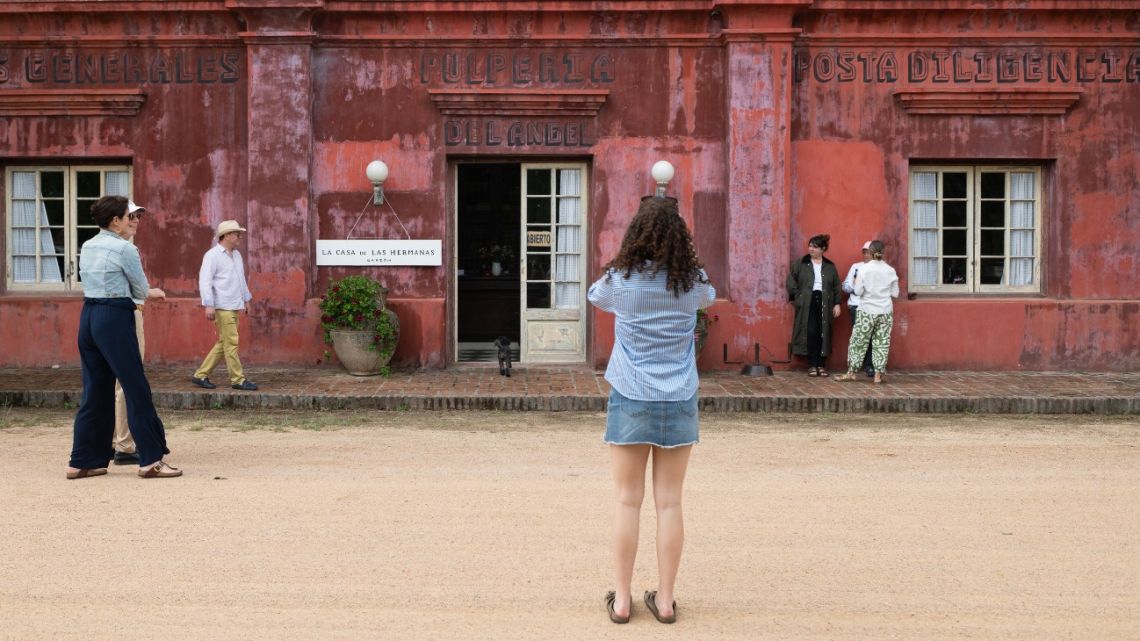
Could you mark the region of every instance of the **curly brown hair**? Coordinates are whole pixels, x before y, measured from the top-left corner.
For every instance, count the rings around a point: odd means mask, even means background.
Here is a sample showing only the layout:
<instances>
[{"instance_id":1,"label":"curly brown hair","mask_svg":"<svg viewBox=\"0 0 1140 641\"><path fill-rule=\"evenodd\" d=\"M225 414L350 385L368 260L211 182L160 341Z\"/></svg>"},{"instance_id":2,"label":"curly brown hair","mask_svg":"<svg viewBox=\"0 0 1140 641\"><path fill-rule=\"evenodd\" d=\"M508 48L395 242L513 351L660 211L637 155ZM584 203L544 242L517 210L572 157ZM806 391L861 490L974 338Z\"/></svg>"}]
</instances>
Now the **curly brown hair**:
<instances>
[{"instance_id":1,"label":"curly brown hair","mask_svg":"<svg viewBox=\"0 0 1140 641\"><path fill-rule=\"evenodd\" d=\"M654 196L643 198L637 213L629 225L617 256L606 265L605 269L624 273L624 278L629 278L633 271L647 271L654 276L664 267L667 272L666 286L677 296L692 289L694 282L708 282L703 273L703 265L697 256L691 235L679 213L676 198Z\"/></svg>"}]
</instances>

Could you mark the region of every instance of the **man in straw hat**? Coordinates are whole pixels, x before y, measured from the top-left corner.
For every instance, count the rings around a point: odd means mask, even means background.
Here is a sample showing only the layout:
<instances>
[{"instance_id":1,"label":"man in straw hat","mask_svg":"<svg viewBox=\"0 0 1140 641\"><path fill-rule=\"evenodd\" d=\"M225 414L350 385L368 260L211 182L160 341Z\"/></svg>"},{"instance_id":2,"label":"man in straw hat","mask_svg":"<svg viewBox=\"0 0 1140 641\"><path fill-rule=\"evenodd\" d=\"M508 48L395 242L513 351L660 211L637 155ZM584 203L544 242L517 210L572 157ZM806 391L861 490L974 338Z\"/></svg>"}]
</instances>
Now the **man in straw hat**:
<instances>
[{"instance_id":1,"label":"man in straw hat","mask_svg":"<svg viewBox=\"0 0 1140 641\"><path fill-rule=\"evenodd\" d=\"M217 329L218 340L191 379L192 383L205 389L214 389L217 385L209 380L209 375L221 360L225 359L232 388L242 390L258 390L257 385L245 378L238 355L238 311L248 311L246 304L252 297L246 281L242 257L237 248L245 231L236 220L225 220L219 224L216 231L217 245L205 253L199 275L200 294L206 318L213 321Z\"/></svg>"}]
</instances>

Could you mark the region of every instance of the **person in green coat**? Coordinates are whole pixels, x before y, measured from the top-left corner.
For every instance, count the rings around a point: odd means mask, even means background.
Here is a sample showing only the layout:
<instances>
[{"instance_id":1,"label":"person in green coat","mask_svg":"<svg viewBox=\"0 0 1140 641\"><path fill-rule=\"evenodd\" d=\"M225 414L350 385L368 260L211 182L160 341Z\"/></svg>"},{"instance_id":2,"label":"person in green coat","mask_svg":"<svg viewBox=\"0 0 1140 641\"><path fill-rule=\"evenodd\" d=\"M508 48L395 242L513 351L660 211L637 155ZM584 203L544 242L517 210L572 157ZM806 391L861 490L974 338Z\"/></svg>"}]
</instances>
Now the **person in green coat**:
<instances>
[{"instance_id":1,"label":"person in green coat","mask_svg":"<svg viewBox=\"0 0 1140 641\"><path fill-rule=\"evenodd\" d=\"M841 281L835 264L823 255L829 247L829 235L822 234L811 237L808 244L808 254L791 263L786 282L789 300L796 307L792 336L792 350L794 354L808 357L808 376L829 376L824 364L831 351L832 321L840 316Z\"/></svg>"}]
</instances>

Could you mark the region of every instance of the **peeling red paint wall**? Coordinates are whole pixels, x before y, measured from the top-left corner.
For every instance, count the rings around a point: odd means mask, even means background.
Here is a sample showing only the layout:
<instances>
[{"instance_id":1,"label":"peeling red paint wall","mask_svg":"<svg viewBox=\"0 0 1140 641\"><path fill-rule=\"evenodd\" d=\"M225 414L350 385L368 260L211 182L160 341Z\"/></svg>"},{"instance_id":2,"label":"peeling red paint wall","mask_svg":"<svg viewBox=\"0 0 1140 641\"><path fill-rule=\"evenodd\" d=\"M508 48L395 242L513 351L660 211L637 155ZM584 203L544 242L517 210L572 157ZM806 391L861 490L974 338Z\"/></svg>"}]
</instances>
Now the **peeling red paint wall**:
<instances>
[{"instance_id":1,"label":"peeling red paint wall","mask_svg":"<svg viewBox=\"0 0 1140 641\"><path fill-rule=\"evenodd\" d=\"M454 162L489 159L586 161L589 170L588 279L615 253L640 197L653 189L647 168L658 158L670 159L678 170L669 192L675 195L720 297L701 367L749 359L757 342L766 361L785 359L792 315L782 286L788 265L816 232L832 234L830 255L844 274L864 241L878 236L903 280L890 366L902 368L1135 370L1140 364L1133 275L1140 263L1140 1L846 2L836 0L633 2L496 3L490 9L443 2L404 3L397 13L383 3L283 0L219 1L140 6L135 3L6 4L0 8L0 102L25 89L76 90L95 101L103 89L139 89L146 98L136 115L0 117L0 164L123 163L132 166L135 199L150 210L137 239L149 277L171 297L147 309L148 360L193 365L214 341L197 301L197 270L218 221L235 218L250 228L243 247L256 300L242 327L243 353L252 364L323 362L316 302L330 281L361 269L314 267L315 240L348 236L443 239L445 266L375 268L403 325L394 364L443 368L452 359ZM920 295L909 301L909 171L919 163L1033 162L1043 168L1042 285L1038 294L997 297ZM534 122L577 128L570 144L487 145L487 120L524 118L507 106L471 117L444 114L438 92L464 92L475 99L491 90L602 92L596 115L533 116ZM0 283L2 365L74 364L78 296L19 293ZM1078 97L1059 113L986 113L919 114L904 99L928 100L930 91L970 92L975 103L987 88L1032 96L1038 110L1059 102L1056 91L1075 90ZM612 318L589 310L588 363L603 366L613 342ZM393 169L384 190L398 215L371 206L364 166L381 158ZM840 368L849 332L845 316L837 324L832 367ZM32 324L62 338L45 345L19 339Z\"/></svg>"}]
</instances>

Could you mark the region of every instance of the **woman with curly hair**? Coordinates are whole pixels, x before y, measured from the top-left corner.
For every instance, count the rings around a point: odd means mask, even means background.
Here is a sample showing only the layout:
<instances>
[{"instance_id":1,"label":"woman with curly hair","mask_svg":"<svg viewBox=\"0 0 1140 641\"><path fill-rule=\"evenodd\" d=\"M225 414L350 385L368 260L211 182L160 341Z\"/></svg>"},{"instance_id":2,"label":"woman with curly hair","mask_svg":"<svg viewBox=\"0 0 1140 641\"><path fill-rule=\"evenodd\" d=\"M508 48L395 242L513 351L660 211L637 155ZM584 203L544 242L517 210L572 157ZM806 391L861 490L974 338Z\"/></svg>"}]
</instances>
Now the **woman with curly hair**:
<instances>
[{"instance_id":1,"label":"woman with curly hair","mask_svg":"<svg viewBox=\"0 0 1140 641\"><path fill-rule=\"evenodd\" d=\"M658 587L643 594L646 606L660 623L675 622L674 586L683 546L682 489L692 445L698 442L697 395L698 378L695 360L694 335L697 310L710 306L716 295L696 254L691 237L673 198L651 196L644 198L628 228L617 256L605 266L605 274L589 288L588 299L594 306L615 315L615 342L604 378L611 384L604 441L610 446L616 498L613 531L615 590L607 593L605 601L611 622L628 623L632 605L632 577L639 537L640 509L644 498L645 474L650 455L653 459L653 492L657 518Z\"/></svg>"}]
</instances>

